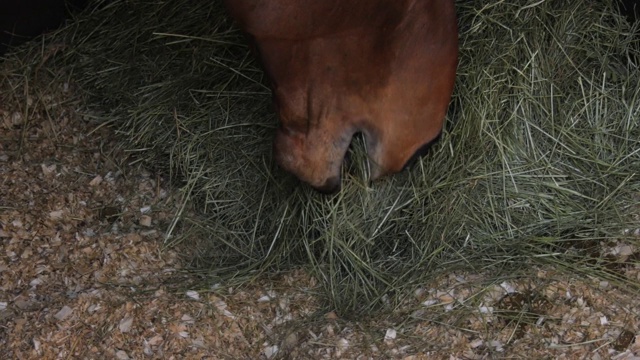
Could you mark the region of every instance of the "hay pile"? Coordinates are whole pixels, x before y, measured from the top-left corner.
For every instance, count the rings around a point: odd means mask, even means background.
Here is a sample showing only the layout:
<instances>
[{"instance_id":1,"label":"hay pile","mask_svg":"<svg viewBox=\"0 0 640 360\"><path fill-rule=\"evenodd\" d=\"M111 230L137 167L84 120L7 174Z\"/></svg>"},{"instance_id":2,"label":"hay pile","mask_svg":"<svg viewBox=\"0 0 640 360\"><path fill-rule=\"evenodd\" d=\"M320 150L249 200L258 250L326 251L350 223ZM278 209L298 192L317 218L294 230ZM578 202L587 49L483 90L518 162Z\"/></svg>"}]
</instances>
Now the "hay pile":
<instances>
[{"instance_id":1,"label":"hay pile","mask_svg":"<svg viewBox=\"0 0 640 360\"><path fill-rule=\"evenodd\" d=\"M638 247L640 239L628 233L639 226L640 166L640 35L608 1L570 2L548 1L459 1L460 61L454 98L443 138L424 159L408 172L367 185L364 179L366 168L361 144L356 141L352 151L354 160L345 169L342 192L332 197L319 195L276 167L271 160L271 140L278 121L271 108L269 89L241 34L231 25L218 1L106 1L79 17L77 23L54 36L53 43L66 42L67 49L48 59L48 66L64 66L85 93L94 121L117 128L125 145L145 165L168 175L184 193L184 209L195 209L196 217L181 211L168 229L168 244L182 244L194 270L208 283L248 279L260 274L281 272L300 265L309 268L325 286L328 304L343 314L361 314L396 304L414 288L439 275L455 271L491 273L495 276L527 276L534 265L547 264L625 284L635 293L639 284L611 270L599 249L608 241L624 241ZM34 48L23 51L22 59L38 51Z\"/></svg>"}]
</instances>

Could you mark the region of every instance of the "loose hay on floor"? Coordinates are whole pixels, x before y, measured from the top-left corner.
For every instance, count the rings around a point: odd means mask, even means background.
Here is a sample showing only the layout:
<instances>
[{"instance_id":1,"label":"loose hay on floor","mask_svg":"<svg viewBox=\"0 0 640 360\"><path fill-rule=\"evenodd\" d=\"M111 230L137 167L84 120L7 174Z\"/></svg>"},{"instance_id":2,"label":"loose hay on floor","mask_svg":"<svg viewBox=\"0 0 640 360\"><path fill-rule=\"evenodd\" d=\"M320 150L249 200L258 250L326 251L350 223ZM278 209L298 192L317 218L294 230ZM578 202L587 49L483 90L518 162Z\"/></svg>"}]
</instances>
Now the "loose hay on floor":
<instances>
[{"instance_id":1,"label":"loose hay on floor","mask_svg":"<svg viewBox=\"0 0 640 360\"><path fill-rule=\"evenodd\" d=\"M572 271L589 272L637 289L636 283L613 275L585 260L584 248L592 248L603 241L625 238L623 231L637 224L634 212L640 187L638 39L630 25L605 1L585 4L554 3L460 2L461 53L457 85L444 137L434 151L409 172L369 185L362 180L366 171L361 148L356 143L342 193L322 198L273 166L270 156L271 135L276 122L269 106L269 92L241 34L232 27L220 5L142 2L113 2L85 17L57 38L68 42L69 50L52 61L69 66L104 119L120 131L128 147L150 166L172 174L173 184L182 187L187 202L201 214L196 217L178 215L169 230L168 243L184 242L194 266L213 278L246 277L256 273L281 271L304 264L320 279L332 307L345 314L364 313L398 300L397 296L433 277L455 269L527 272L523 264L558 263Z\"/></svg>"},{"instance_id":2,"label":"loose hay on floor","mask_svg":"<svg viewBox=\"0 0 640 360\"><path fill-rule=\"evenodd\" d=\"M399 350L406 339L444 338L447 331L466 357L507 352L518 355L518 347L531 347L560 354L579 350L608 356L618 340L639 332L634 301L619 308L600 297L623 290L631 297L638 293L638 206L640 190L640 106L638 32L602 2L585 4L482 2L460 2L461 54L457 86L444 138L413 170L368 186L362 178L366 172L361 147L356 143L341 194L323 198L272 166L270 155L271 135L276 124L263 78L238 32L232 28L217 3L185 6L178 2L113 1L93 11L40 47L24 48L13 61L24 63L15 79L4 77L3 88L13 89L5 102L23 103L26 90L20 81L62 65L85 99L81 109L94 124L116 128L129 154L155 172L170 175L171 185L182 190L174 218L165 225L167 245L179 245L184 267L192 271L188 288L209 291L212 283L230 286L244 280L304 267L318 282L326 310L334 310L337 317L365 315L375 309L397 314L417 306L414 320L389 321L398 336L387 349L382 349L385 331L377 332L371 341L379 345L370 354L407 355L447 350L447 340L432 346L412 340L412 350ZM574 314L549 321L531 303L520 308L504 299L540 300L540 293L554 306L553 314ZM334 330L325 333L337 342L332 351L345 351L352 329L337 335ZM458 282L478 286L457 296L445 288ZM550 279L580 277L577 290ZM496 295L495 283L506 279L517 285ZM307 334L294 353L321 340ZM23 126L12 110L3 120L9 126ZM278 345L279 334L256 352ZM616 313L630 314L613 324L607 324ZM632 341L618 351L638 352ZM585 297L600 305L583 310ZM554 268L552 278L539 274ZM578 322L589 332L570 327Z\"/></svg>"}]
</instances>

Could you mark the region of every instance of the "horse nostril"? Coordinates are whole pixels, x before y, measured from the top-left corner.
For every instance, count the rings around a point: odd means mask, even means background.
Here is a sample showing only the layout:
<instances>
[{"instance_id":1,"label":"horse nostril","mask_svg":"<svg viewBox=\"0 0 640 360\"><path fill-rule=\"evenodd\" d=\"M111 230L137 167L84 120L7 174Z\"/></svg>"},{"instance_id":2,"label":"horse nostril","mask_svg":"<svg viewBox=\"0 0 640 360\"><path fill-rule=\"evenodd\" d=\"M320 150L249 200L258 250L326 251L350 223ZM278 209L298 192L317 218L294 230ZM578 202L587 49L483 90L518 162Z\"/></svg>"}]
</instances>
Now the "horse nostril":
<instances>
[{"instance_id":1,"label":"horse nostril","mask_svg":"<svg viewBox=\"0 0 640 360\"><path fill-rule=\"evenodd\" d=\"M334 194L340 190L341 180L340 176L335 176L328 179L327 179L323 185L316 187L314 187L317 191L323 194L328 195Z\"/></svg>"}]
</instances>

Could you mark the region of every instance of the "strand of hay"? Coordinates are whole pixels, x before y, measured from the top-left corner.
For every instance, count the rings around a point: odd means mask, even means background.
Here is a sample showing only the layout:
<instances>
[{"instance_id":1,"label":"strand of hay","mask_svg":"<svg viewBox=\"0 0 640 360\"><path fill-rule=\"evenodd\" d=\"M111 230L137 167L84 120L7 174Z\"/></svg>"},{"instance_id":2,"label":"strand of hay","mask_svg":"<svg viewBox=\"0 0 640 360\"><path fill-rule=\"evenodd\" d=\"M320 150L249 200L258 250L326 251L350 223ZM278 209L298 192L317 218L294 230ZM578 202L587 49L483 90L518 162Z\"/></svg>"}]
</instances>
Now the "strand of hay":
<instances>
[{"instance_id":1,"label":"strand of hay","mask_svg":"<svg viewBox=\"0 0 640 360\"><path fill-rule=\"evenodd\" d=\"M630 291L638 291L638 282L608 270L607 263L588 256L589 251L608 241L625 241L639 246L640 239L624 234L624 230L638 227L640 183L640 45L637 30L616 13L610 2L510 1L458 1L461 58L456 87L445 135L430 154L409 171L368 186L363 179L367 171L362 142L356 138L351 161L345 168L343 190L333 198L318 195L275 167L271 159L271 137L277 123L261 71L245 45L243 36L232 26L218 2L160 1L106 1L59 35L70 48L50 61L71 71L103 123L117 127L126 145L140 160L160 172L171 174L172 181L184 191L185 209L197 210L197 217L181 211L169 228L168 244L181 244L193 268L206 282L250 279L260 274L282 272L301 265L309 269L323 283L328 304L342 314L362 314L393 305L415 287L447 272L462 271L529 276L532 266L546 264L628 285Z\"/></svg>"}]
</instances>

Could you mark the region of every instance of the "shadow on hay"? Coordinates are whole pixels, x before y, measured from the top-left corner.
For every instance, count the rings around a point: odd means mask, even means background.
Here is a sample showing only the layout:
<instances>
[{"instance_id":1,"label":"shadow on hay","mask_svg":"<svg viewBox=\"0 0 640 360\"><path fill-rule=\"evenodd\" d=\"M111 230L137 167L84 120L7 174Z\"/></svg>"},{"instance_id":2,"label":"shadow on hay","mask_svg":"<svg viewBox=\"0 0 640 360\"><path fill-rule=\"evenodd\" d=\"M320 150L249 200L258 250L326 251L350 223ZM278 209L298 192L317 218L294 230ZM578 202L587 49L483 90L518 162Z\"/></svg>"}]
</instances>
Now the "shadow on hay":
<instances>
[{"instance_id":1,"label":"shadow on hay","mask_svg":"<svg viewBox=\"0 0 640 360\"><path fill-rule=\"evenodd\" d=\"M217 2L112 1L88 11L60 35L70 46L67 52L50 60L56 65L67 67L83 89L98 122L115 127L126 145L148 166L170 175L174 186L182 190L184 205L168 229L167 244L179 246L196 275L194 281L234 283L303 266L319 279L328 305L343 315L356 316L376 310L392 308L413 290L441 275L457 272L528 275L532 266L551 263L578 272L590 271L575 261L578 246L566 247L571 241L639 241L621 235L633 222L634 197L640 192L640 124L640 76L638 70L638 39L631 24L613 10L613 3L596 1L590 7L566 2L540 2L526 7L517 2L458 1L461 55L455 92L442 140L407 172L367 185L365 154L360 140L356 138L343 177L343 191L333 196L320 196L274 166L271 157L271 139L277 123L263 75L238 32Z\"/></svg>"}]
</instances>

